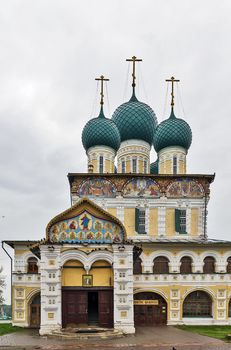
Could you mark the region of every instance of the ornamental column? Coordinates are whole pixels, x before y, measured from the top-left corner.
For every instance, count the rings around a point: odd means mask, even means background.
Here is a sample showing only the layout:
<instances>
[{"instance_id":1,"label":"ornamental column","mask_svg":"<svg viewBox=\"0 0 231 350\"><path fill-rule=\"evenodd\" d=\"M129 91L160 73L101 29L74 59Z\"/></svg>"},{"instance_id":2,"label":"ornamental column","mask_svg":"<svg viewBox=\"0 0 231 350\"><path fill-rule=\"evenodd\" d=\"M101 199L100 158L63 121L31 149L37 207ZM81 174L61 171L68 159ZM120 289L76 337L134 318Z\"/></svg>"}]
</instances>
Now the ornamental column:
<instances>
[{"instance_id":1,"label":"ornamental column","mask_svg":"<svg viewBox=\"0 0 231 350\"><path fill-rule=\"evenodd\" d=\"M40 264L41 276L41 321L39 333L42 335L50 334L54 331L58 331L62 328L62 323L61 286L61 272L60 251L61 247L57 245L41 245L40 249L41 253L41 260Z\"/></svg>"},{"instance_id":2,"label":"ornamental column","mask_svg":"<svg viewBox=\"0 0 231 350\"><path fill-rule=\"evenodd\" d=\"M113 262L114 274L114 328L121 331L126 334L131 334L135 333L134 322L134 314L133 291L133 245L114 244L113 246L114 264Z\"/></svg>"}]
</instances>

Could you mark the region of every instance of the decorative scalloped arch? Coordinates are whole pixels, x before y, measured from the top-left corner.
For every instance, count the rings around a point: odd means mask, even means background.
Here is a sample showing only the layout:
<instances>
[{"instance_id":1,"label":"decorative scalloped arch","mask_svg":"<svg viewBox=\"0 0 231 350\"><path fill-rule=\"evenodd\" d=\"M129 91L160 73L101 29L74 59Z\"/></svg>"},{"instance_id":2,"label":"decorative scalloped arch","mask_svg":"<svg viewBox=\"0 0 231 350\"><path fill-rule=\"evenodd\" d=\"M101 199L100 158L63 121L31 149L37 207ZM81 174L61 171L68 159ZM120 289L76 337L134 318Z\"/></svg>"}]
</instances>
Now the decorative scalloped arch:
<instances>
[{"instance_id":1,"label":"decorative scalloped arch","mask_svg":"<svg viewBox=\"0 0 231 350\"><path fill-rule=\"evenodd\" d=\"M174 258L173 254L171 252L162 250L157 250L159 251L155 251L149 255L149 258L152 262L156 257L163 256L165 257L168 258L169 262L173 262L172 261Z\"/></svg>"},{"instance_id":2,"label":"decorative scalloped arch","mask_svg":"<svg viewBox=\"0 0 231 350\"><path fill-rule=\"evenodd\" d=\"M92 264L97 261L100 260L104 260L111 264L113 263L113 254L111 252L107 251L95 251L91 253L90 253L88 257L88 260L89 268L91 268Z\"/></svg>"},{"instance_id":3,"label":"decorative scalloped arch","mask_svg":"<svg viewBox=\"0 0 231 350\"><path fill-rule=\"evenodd\" d=\"M203 291L209 294L212 300L212 302L214 302L216 298L215 293L211 290L207 289L209 288L201 287L194 287L189 290L188 290L184 293L182 297L182 301L184 302L185 298L190 294L193 292L198 291Z\"/></svg>"},{"instance_id":4,"label":"decorative scalloped arch","mask_svg":"<svg viewBox=\"0 0 231 350\"><path fill-rule=\"evenodd\" d=\"M215 251L210 250L212 251L207 251L203 252L200 256L202 263L203 261L206 257L212 256L215 260L216 264L221 258L221 255Z\"/></svg>"},{"instance_id":5,"label":"decorative scalloped arch","mask_svg":"<svg viewBox=\"0 0 231 350\"><path fill-rule=\"evenodd\" d=\"M141 288L134 290L134 295L139 293L146 292L150 292L158 294L163 297L167 304L168 304L168 298L167 294L160 290L155 288L149 287L151 288Z\"/></svg>"},{"instance_id":6,"label":"decorative scalloped arch","mask_svg":"<svg viewBox=\"0 0 231 350\"><path fill-rule=\"evenodd\" d=\"M195 263L200 257L199 255L191 251L186 250L184 251L183 251L179 253L176 255L176 259L177 263L180 263L180 261L183 257L187 257L186 256L191 258L192 259L192 263Z\"/></svg>"},{"instance_id":7,"label":"decorative scalloped arch","mask_svg":"<svg viewBox=\"0 0 231 350\"><path fill-rule=\"evenodd\" d=\"M196 181L189 178L181 178L183 179L178 179L170 182L170 183L167 187L166 192L166 196L172 198L177 198L181 197L186 198L203 198L204 196L204 190L201 184L200 184Z\"/></svg>"},{"instance_id":8,"label":"decorative scalloped arch","mask_svg":"<svg viewBox=\"0 0 231 350\"><path fill-rule=\"evenodd\" d=\"M34 298L35 295L41 293L41 290L38 288L35 289L31 291L27 294L26 299L27 303L31 302L32 298Z\"/></svg>"},{"instance_id":9,"label":"decorative scalloped arch","mask_svg":"<svg viewBox=\"0 0 231 350\"><path fill-rule=\"evenodd\" d=\"M81 198L75 205L53 218L48 224L46 230L46 241L54 243L58 243L62 242L69 243L76 243L80 244L85 243L108 243L106 244L116 243L120 244L126 240L126 230L123 224L119 219L103 209L98 205L87 198Z\"/></svg>"},{"instance_id":10,"label":"decorative scalloped arch","mask_svg":"<svg viewBox=\"0 0 231 350\"><path fill-rule=\"evenodd\" d=\"M67 261L72 260L77 260L81 262L84 266L86 265L88 261L88 257L87 254L81 251L77 250L67 250L62 253L61 254L61 266L63 266Z\"/></svg>"},{"instance_id":11,"label":"decorative scalloped arch","mask_svg":"<svg viewBox=\"0 0 231 350\"><path fill-rule=\"evenodd\" d=\"M126 182L123 187L122 189L122 193L123 197L140 197L149 198L147 197L154 198L159 198L160 196L160 189L158 184L153 179L144 177L134 177Z\"/></svg>"}]
</instances>

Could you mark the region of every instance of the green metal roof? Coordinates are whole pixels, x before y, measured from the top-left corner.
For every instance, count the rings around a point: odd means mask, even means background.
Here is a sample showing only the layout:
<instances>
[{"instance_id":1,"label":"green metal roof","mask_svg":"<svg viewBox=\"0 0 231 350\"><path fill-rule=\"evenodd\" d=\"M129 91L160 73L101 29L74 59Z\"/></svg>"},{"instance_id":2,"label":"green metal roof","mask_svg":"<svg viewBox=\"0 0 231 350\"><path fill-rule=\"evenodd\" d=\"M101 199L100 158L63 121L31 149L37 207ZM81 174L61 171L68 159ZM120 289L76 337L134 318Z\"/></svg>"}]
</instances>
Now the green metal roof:
<instances>
[{"instance_id":1,"label":"green metal roof","mask_svg":"<svg viewBox=\"0 0 231 350\"><path fill-rule=\"evenodd\" d=\"M103 108L101 107L99 116L88 121L84 128L82 132L82 142L86 151L91 147L96 146L107 146L112 148L116 151L120 148L120 134L118 129L116 125L113 121L109 119L104 116Z\"/></svg>"},{"instance_id":2,"label":"green metal roof","mask_svg":"<svg viewBox=\"0 0 231 350\"><path fill-rule=\"evenodd\" d=\"M158 172L158 158L156 161L150 164L150 173L153 174L158 174L159 170Z\"/></svg>"},{"instance_id":3,"label":"green metal roof","mask_svg":"<svg viewBox=\"0 0 231 350\"><path fill-rule=\"evenodd\" d=\"M151 145L153 140L154 133L157 125L157 119L155 114L153 110L146 104L137 100L137 99L134 93L131 98L128 102L124 103L117 108L113 114L112 119L116 124L119 130L121 138L121 141L132 139L137 139L145 141Z\"/></svg>"},{"instance_id":4,"label":"green metal roof","mask_svg":"<svg viewBox=\"0 0 231 350\"><path fill-rule=\"evenodd\" d=\"M155 132L153 142L154 147L157 152L166 147L175 146L180 146L188 150L191 144L192 140L192 132L190 127L187 122L182 119L176 117L174 113L173 109L172 109L170 117L159 124Z\"/></svg>"}]
</instances>

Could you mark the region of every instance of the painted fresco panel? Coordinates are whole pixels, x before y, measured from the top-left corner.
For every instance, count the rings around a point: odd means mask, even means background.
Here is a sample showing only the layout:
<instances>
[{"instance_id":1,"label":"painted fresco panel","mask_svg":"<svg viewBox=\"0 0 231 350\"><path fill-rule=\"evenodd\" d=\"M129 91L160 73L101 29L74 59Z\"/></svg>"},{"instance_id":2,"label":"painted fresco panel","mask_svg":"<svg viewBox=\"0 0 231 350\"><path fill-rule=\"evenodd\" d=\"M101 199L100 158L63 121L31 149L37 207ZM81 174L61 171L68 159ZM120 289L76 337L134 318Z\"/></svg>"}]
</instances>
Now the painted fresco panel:
<instances>
[{"instance_id":1,"label":"painted fresco panel","mask_svg":"<svg viewBox=\"0 0 231 350\"><path fill-rule=\"evenodd\" d=\"M94 179L90 179L86 180L80 187L79 190L79 194L80 198L85 196L90 198L95 197L115 197L116 195L116 189L114 185L109 181L103 178L92 178Z\"/></svg>"},{"instance_id":2,"label":"painted fresco panel","mask_svg":"<svg viewBox=\"0 0 231 350\"><path fill-rule=\"evenodd\" d=\"M168 187L166 193L167 197L184 197L201 198L204 196L204 192L201 186L196 182L186 178L187 179L178 179L178 180L171 183Z\"/></svg>"},{"instance_id":3,"label":"painted fresco panel","mask_svg":"<svg viewBox=\"0 0 231 350\"><path fill-rule=\"evenodd\" d=\"M102 219L100 219L90 214L86 210L83 213L71 219L65 220L55 224L50 228L49 233L49 238L51 242L76 243L119 243L123 241L124 234L121 227L115 223Z\"/></svg>"},{"instance_id":4,"label":"painted fresco panel","mask_svg":"<svg viewBox=\"0 0 231 350\"><path fill-rule=\"evenodd\" d=\"M134 178L128 182L125 186L123 192L123 196L126 197L160 197L160 193L159 188L156 182L151 179L147 178Z\"/></svg>"}]
</instances>

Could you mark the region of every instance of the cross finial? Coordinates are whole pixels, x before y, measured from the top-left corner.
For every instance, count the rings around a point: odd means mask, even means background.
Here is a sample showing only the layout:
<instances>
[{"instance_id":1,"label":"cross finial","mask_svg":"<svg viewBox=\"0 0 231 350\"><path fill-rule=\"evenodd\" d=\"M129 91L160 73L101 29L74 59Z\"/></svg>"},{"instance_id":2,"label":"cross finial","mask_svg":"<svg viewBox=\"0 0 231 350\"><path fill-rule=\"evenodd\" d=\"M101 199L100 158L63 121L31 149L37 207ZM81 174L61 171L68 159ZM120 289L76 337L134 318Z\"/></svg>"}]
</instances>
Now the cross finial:
<instances>
[{"instance_id":1,"label":"cross finial","mask_svg":"<svg viewBox=\"0 0 231 350\"><path fill-rule=\"evenodd\" d=\"M135 69L136 67L135 66L136 62L141 62L142 60L143 59L139 59L135 56L131 57L133 58L127 59L126 60L126 61L131 62L133 63L132 78L133 78L132 82L133 92L134 94L135 86L136 86L135 81L136 80Z\"/></svg>"},{"instance_id":2,"label":"cross finial","mask_svg":"<svg viewBox=\"0 0 231 350\"><path fill-rule=\"evenodd\" d=\"M101 81L101 88L100 92L101 98L100 103L102 107L104 103L104 93L103 86L104 88L103 84L105 81L109 81L110 80L106 78L102 75L101 74L100 78L95 78L95 80L100 81Z\"/></svg>"},{"instance_id":3,"label":"cross finial","mask_svg":"<svg viewBox=\"0 0 231 350\"><path fill-rule=\"evenodd\" d=\"M169 78L171 79L166 79L166 82L171 82L172 87L171 96L171 106L173 110L174 104L174 84L175 82L179 82L181 80L176 79L173 77Z\"/></svg>"}]
</instances>

